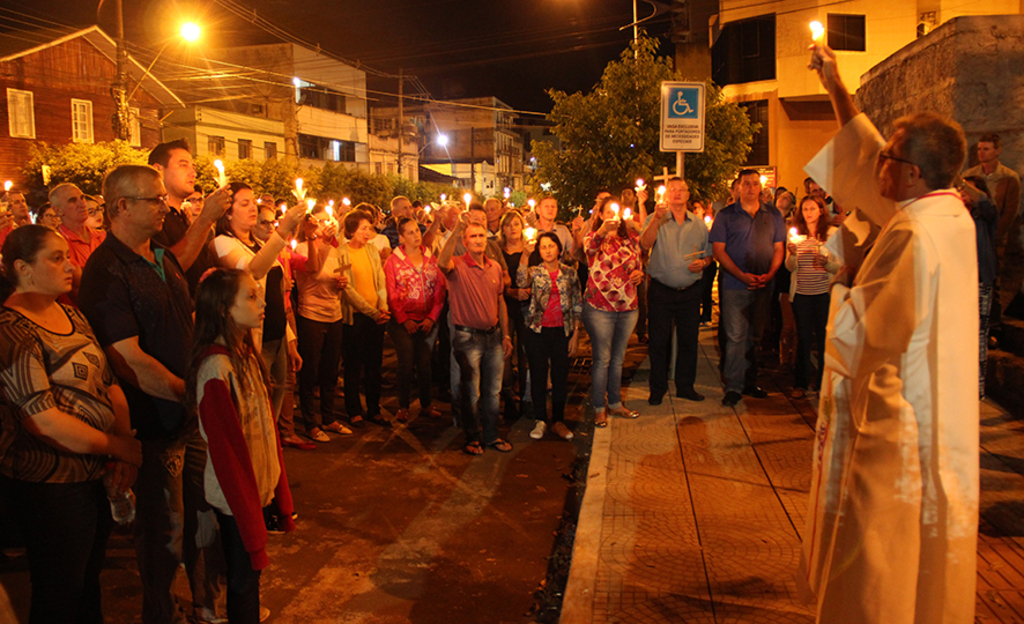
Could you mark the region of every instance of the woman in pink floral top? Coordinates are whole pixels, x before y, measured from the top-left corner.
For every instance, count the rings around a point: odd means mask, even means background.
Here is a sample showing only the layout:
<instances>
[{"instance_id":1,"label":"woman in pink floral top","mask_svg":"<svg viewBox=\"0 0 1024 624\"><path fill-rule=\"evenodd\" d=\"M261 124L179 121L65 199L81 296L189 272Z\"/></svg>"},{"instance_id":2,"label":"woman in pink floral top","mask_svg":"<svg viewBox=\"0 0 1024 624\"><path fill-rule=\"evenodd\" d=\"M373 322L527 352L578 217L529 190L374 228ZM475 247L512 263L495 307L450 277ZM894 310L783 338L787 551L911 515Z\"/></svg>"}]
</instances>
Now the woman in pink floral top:
<instances>
[{"instance_id":1,"label":"woman in pink floral top","mask_svg":"<svg viewBox=\"0 0 1024 624\"><path fill-rule=\"evenodd\" d=\"M640 255L639 228L633 219L621 219L619 203L615 197L605 198L594 212L592 227L584 242L590 271L584 299L583 321L591 340L593 352L592 377L592 401L595 411L595 425L601 427L607 426L606 407L614 415L634 419L640 415L623 404L621 394L621 371L627 344L638 318L637 286L643 277Z\"/></svg>"},{"instance_id":2,"label":"woman in pink floral top","mask_svg":"<svg viewBox=\"0 0 1024 624\"><path fill-rule=\"evenodd\" d=\"M413 218L403 218L398 225L401 244L387 260L384 267L388 304L393 316L388 325L398 360L398 381L399 409L395 416L400 423L408 420L410 403L412 371L415 365L418 385L421 416L439 416L431 406L431 356L438 330L437 322L445 300L446 288L445 278L438 268L436 260L427 247L422 246L422 239L418 224Z\"/></svg>"}]
</instances>

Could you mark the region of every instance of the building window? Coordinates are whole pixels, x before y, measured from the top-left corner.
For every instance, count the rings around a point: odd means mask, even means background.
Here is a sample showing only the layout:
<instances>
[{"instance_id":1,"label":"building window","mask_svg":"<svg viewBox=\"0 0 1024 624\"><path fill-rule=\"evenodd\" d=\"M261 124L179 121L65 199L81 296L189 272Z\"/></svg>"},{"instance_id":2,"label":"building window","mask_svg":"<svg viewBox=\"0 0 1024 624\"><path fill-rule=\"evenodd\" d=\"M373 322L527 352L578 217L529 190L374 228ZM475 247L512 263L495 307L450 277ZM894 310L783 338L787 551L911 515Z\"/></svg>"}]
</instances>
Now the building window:
<instances>
[{"instance_id":1,"label":"building window","mask_svg":"<svg viewBox=\"0 0 1024 624\"><path fill-rule=\"evenodd\" d=\"M9 133L12 138L24 138L35 139L34 110L33 92L7 88L7 95L9 126Z\"/></svg>"},{"instance_id":2,"label":"building window","mask_svg":"<svg viewBox=\"0 0 1024 624\"><path fill-rule=\"evenodd\" d=\"M225 146L226 142L224 136L211 136L208 137L208 151L210 155L219 156L223 156L225 151Z\"/></svg>"},{"instance_id":3,"label":"building window","mask_svg":"<svg viewBox=\"0 0 1024 624\"><path fill-rule=\"evenodd\" d=\"M277 158L277 147L278 147L276 142L265 142L264 145L265 160L273 160Z\"/></svg>"},{"instance_id":4,"label":"building window","mask_svg":"<svg viewBox=\"0 0 1024 624\"><path fill-rule=\"evenodd\" d=\"M308 83L303 83L301 94L302 104L307 106L342 114L346 114L346 96L340 93L315 85Z\"/></svg>"},{"instance_id":5,"label":"building window","mask_svg":"<svg viewBox=\"0 0 1024 624\"><path fill-rule=\"evenodd\" d=\"M304 158L340 162L355 162L355 142L343 141L310 135L299 134L299 143L300 157Z\"/></svg>"},{"instance_id":6,"label":"building window","mask_svg":"<svg viewBox=\"0 0 1024 624\"><path fill-rule=\"evenodd\" d=\"M129 123L129 144L134 147L141 147L141 134L140 111L138 108L130 108Z\"/></svg>"},{"instance_id":7,"label":"building window","mask_svg":"<svg viewBox=\"0 0 1024 624\"><path fill-rule=\"evenodd\" d=\"M760 124L760 129L754 133L751 142L751 149L747 156L745 166L769 166L769 128L768 105L767 99L755 101L740 103L752 124Z\"/></svg>"},{"instance_id":8,"label":"building window","mask_svg":"<svg viewBox=\"0 0 1024 624\"><path fill-rule=\"evenodd\" d=\"M775 14L729 23L724 25L718 39L712 47L712 78L717 85L735 84L776 79L776 61L775 38L776 27Z\"/></svg>"},{"instance_id":9,"label":"building window","mask_svg":"<svg viewBox=\"0 0 1024 624\"><path fill-rule=\"evenodd\" d=\"M865 16L861 15L829 14L827 18L828 26L828 46L835 50L854 51L866 51Z\"/></svg>"},{"instance_id":10,"label":"building window","mask_svg":"<svg viewBox=\"0 0 1024 624\"><path fill-rule=\"evenodd\" d=\"M71 99L72 111L72 138L75 143L94 143L93 126L93 115L92 102L87 100Z\"/></svg>"},{"instance_id":11,"label":"building window","mask_svg":"<svg viewBox=\"0 0 1024 624\"><path fill-rule=\"evenodd\" d=\"M252 140L240 139L238 141L238 160L244 160L252 158Z\"/></svg>"}]
</instances>

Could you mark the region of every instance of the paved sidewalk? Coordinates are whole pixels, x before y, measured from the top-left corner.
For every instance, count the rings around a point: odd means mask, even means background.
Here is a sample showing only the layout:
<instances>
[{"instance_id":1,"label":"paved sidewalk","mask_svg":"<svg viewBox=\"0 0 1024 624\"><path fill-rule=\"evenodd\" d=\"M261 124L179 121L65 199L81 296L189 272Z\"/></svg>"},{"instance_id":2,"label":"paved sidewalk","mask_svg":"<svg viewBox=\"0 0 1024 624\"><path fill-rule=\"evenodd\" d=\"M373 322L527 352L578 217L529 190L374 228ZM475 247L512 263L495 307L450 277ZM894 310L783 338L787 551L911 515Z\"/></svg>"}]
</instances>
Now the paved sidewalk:
<instances>
[{"instance_id":1,"label":"paved sidewalk","mask_svg":"<svg viewBox=\"0 0 1024 624\"><path fill-rule=\"evenodd\" d=\"M645 361L629 386L625 399L643 415L636 421L614 419L608 429L596 431L587 489L576 536L571 573L561 616L562 624L649 622L728 623L814 623L813 609L801 601L795 580L810 480L810 462L816 406L809 401L793 401L780 391L788 376L771 374L762 380L771 397L761 400L744 399L735 409L722 407L713 330L703 329L696 388L708 398L699 404L672 397L656 408L647 405L649 361ZM982 403L982 517L979 548L978 622L1024 622L1024 425L989 402Z\"/></svg>"}]
</instances>

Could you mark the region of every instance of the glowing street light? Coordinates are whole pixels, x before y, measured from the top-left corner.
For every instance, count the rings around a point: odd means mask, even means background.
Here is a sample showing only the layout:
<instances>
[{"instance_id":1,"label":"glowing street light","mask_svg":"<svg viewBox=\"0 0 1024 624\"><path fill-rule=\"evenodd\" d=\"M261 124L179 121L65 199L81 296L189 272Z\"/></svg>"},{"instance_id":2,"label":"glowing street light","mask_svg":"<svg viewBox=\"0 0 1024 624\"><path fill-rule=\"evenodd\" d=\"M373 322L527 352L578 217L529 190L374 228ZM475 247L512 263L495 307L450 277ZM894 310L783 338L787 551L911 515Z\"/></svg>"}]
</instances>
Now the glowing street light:
<instances>
[{"instance_id":1,"label":"glowing street light","mask_svg":"<svg viewBox=\"0 0 1024 624\"><path fill-rule=\"evenodd\" d=\"M441 147L446 147L449 143L449 137L445 134L439 133L436 139L437 145Z\"/></svg>"},{"instance_id":2,"label":"glowing street light","mask_svg":"<svg viewBox=\"0 0 1024 624\"><path fill-rule=\"evenodd\" d=\"M181 26L180 34L182 38L191 43L197 42L201 35L201 30L200 26L193 22L186 22Z\"/></svg>"}]
</instances>

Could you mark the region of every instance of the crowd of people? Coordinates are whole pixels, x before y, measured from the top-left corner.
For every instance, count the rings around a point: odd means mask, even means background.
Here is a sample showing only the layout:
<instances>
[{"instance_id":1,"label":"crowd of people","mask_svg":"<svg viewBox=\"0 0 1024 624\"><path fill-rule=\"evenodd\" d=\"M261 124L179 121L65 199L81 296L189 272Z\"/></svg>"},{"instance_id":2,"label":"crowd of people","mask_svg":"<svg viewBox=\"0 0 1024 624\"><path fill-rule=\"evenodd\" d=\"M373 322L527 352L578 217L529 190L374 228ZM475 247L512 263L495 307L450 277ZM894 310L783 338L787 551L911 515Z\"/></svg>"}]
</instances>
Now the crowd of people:
<instances>
[{"instance_id":1,"label":"crowd of people","mask_svg":"<svg viewBox=\"0 0 1024 624\"><path fill-rule=\"evenodd\" d=\"M714 319L713 283L717 274L723 406L768 396L756 381L765 346L794 371L793 398L800 399L821 389L830 285L843 264L825 245L847 213L808 177L801 200L787 189L764 190L758 170L742 169L725 201L691 197L686 180L671 177L654 203L642 187L598 191L591 213L560 224L556 198L547 194L518 209L498 197L479 202L427 204L395 196L387 212L366 203L336 216L328 203L290 206L237 180L205 196L198 187L189 144L175 140L152 149L148 166L122 165L106 173L101 197L90 197L68 182L50 189L48 204L30 212L23 193L7 192L8 222L1 227L0 377L3 381L0 497L16 509L32 567L31 622L100 622L99 575L114 518L111 503L135 505L135 545L143 591L142 620L147 624L182 621L171 588L180 563L186 568L197 622L216 622L221 577L226 577L227 617L231 622L258 622L268 614L259 602L259 571L267 566L267 531L295 527L282 447L308 451L369 426L389 428L409 422L414 397L420 418L442 418L434 399L443 399L465 434L461 450L470 455L514 450L498 429L500 412L533 415L532 438L574 439L566 417L569 366L585 328L593 353L589 392L595 426L641 414L623 401L622 380L626 346L635 332L651 356L649 406L663 403L672 369L676 397L703 402L696 385L699 329ZM987 319L996 283L1008 204L1019 202L1019 187L1006 172L983 170L963 178L963 200L977 223L981 319ZM397 412L387 416L381 409L385 336L397 353ZM982 322L980 388L984 391L985 326ZM344 412L334 403L343 374Z\"/></svg>"}]
</instances>

